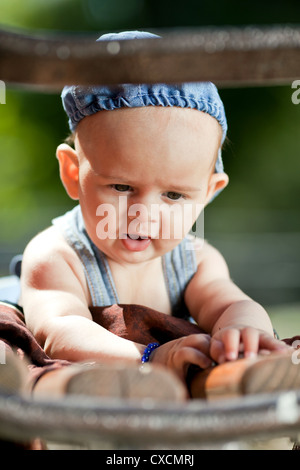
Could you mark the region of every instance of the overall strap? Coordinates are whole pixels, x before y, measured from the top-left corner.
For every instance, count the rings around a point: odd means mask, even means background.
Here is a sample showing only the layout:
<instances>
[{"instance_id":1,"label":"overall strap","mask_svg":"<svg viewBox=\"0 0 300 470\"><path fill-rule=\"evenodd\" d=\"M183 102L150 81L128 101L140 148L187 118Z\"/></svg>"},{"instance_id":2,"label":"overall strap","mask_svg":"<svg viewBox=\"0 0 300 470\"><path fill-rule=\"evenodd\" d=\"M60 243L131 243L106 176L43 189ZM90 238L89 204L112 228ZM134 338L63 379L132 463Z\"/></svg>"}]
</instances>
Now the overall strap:
<instances>
[{"instance_id":1,"label":"overall strap","mask_svg":"<svg viewBox=\"0 0 300 470\"><path fill-rule=\"evenodd\" d=\"M193 237L188 236L170 252L166 253L163 257L163 267L165 279L169 293L173 315L182 317L189 316L184 303L184 295L186 287L196 272L197 266L194 246L193 245Z\"/></svg>"},{"instance_id":2,"label":"overall strap","mask_svg":"<svg viewBox=\"0 0 300 470\"><path fill-rule=\"evenodd\" d=\"M62 216L57 218L52 221L53 225L59 229L68 243L75 251L82 263L90 292L93 306L102 306L111 305L115 303L119 303L115 287L106 257L93 243L86 232L80 206L79 205Z\"/></svg>"}]
</instances>

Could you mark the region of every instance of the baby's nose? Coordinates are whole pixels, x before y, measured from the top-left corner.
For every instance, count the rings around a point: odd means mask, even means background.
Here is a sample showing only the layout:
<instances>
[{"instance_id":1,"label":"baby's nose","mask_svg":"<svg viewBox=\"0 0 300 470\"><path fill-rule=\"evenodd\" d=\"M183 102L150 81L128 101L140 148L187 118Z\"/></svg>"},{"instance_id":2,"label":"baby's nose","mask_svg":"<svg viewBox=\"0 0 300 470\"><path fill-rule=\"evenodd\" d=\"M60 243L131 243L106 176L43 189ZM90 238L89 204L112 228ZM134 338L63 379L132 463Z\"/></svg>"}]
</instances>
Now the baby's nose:
<instances>
[{"instance_id":1,"label":"baby's nose","mask_svg":"<svg viewBox=\"0 0 300 470\"><path fill-rule=\"evenodd\" d=\"M156 204L151 204L135 203L130 206L128 210L128 216L131 220L133 218L138 220L141 223L148 222L146 223L153 222L157 222L159 219L159 206L158 208Z\"/></svg>"},{"instance_id":2,"label":"baby's nose","mask_svg":"<svg viewBox=\"0 0 300 470\"><path fill-rule=\"evenodd\" d=\"M159 232L159 220L160 222L159 207L154 204L132 204L129 208L128 213L128 217L131 222L131 224L135 223L138 228L139 232L143 235L148 236L153 238L157 236Z\"/></svg>"}]
</instances>

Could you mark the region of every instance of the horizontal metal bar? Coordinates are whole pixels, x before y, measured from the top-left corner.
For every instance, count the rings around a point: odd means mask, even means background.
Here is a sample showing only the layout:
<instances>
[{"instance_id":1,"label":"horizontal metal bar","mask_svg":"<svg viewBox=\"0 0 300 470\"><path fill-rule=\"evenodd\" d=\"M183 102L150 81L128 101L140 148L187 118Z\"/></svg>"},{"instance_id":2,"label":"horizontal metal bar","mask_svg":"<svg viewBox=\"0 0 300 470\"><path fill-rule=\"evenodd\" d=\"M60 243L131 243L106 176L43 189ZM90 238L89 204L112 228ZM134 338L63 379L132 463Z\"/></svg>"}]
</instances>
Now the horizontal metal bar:
<instances>
[{"instance_id":1,"label":"horizontal metal bar","mask_svg":"<svg viewBox=\"0 0 300 470\"><path fill-rule=\"evenodd\" d=\"M0 394L0 437L5 440L24 441L37 437L51 441L77 444L90 443L96 446L106 441L121 448L156 449L158 445L168 449L182 449L188 446L199 448L219 443L233 442L282 436L296 438L300 430L300 391L290 391L277 394L248 396L235 399L226 399L211 403L204 400L191 400L182 404L158 403L146 401L134 402L123 400L94 400L90 398L70 396L56 401L42 401L14 396L5 396Z\"/></svg>"},{"instance_id":2,"label":"horizontal metal bar","mask_svg":"<svg viewBox=\"0 0 300 470\"><path fill-rule=\"evenodd\" d=\"M213 81L220 87L232 87L250 85L290 84L294 79L300 79L300 26L255 27L254 26L242 28L217 28L190 30L155 31L163 38L113 42L109 41L95 42L96 36L44 35L31 35L14 31L0 30L0 79L7 83L16 84L20 86L30 86L38 90L58 91L66 84L79 84L86 85L97 84L178 82L187 81Z\"/></svg>"}]
</instances>

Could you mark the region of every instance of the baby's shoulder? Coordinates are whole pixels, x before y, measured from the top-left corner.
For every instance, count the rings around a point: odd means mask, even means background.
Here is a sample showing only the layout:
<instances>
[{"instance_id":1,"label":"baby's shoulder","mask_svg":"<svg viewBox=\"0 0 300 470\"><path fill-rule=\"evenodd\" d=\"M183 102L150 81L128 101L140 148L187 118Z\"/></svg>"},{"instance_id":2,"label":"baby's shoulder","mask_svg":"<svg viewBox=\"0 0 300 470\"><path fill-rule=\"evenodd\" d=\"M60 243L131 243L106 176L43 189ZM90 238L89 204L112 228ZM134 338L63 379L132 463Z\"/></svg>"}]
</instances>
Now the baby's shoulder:
<instances>
[{"instance_id":1,"label":"baby's shoulder","mask_svg":"<svg viewBox=\"0 0 300 470\"><path fill-rule=\"evenodd\" d=\"M221 256L218 250L214 247L206 240L192 235L188 235L187 239L188 241L188 245L189 249L193 250L195 255L195 258L197 266L202 263L206 260L212 258L219 257Z\"/></svg>"},{"instance_id":2,"label":"baby's shoulder","mask_svg":"<svg viewBox=\"0 0 300 470\"><path fill-rule=\"evenodd\" d=\"M83 267L77 255L64 239L56 227L52 226L37 234L28 244L23 255L21 275L23 285L39 286L39 289L55 285L70 285L71 282L75 285L81 285L88 299L88 292Z\"/></svg>"},{"instance_id":3,"label":"baby's shoulder","mask_svg":"<svg viewBox=\"0 0 300 470\"><path fill-rule=\"evenodd\" d=\"M66 262L71 265L78 264L78 259L75 253L60 233L56 227L52 226L37 234L27 245L23 254L23 258L22 265L26 264L34 268L34 266L39 265L49 266L55 264Z\"/></svg>"},{"instance_id":4,"label":"baby's shoulder","mask_svg":"<svg viewBox=\"0 0 300 470\"><path fill-rule=\"evenodd\" d=\"M53 225L40 232L32 238L26 247L24 254L28 253L33 254L42 255L46 253L55 252L63 253L67 251L69 246L57 229Z\"/></svg>"}]
</instances>

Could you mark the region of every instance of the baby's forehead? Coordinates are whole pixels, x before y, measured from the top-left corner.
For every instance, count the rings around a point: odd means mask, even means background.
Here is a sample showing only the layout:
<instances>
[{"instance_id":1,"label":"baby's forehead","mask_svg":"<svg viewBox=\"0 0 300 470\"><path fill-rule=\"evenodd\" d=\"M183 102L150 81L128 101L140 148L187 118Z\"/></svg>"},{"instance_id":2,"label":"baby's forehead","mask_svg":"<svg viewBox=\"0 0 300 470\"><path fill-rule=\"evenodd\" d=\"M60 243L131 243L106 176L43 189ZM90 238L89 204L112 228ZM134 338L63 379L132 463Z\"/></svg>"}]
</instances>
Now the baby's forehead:
<instances>
[{"instance_id":1,"label":"baby's forehead","mask_svg":"<svg viewBox=\"0 0 300 470\"><path fill-rule=\"evenodd\" d=\"M197 110L169 107L149 107L147 108L125 108L113 111L102 111L85 118L79 123L76 134L77 138L75 142L76 149L79 153L81 162L88 160L94 168L102 168L105 159L105 165L116 165L123 168L131 168L131 171L137 172L137 165L141 162L148 167L158 164L156 168L174 168L182 164L182 156L185 156L182 171L191 164L204 167L209 171L216 160L222 137L222 130L217 120L208 114Z\"/></svg>"},{"instance_id":2,"label":"baby's forehead","mask_svg":"<svg viewBox=\"0 0 300 470\"><path fill-rule=\"evenodd\" d=\"M174 127L183 126L193 132L197 133L202 128L214 129L218 139L222 139L222 128L218 121L208 113L190 108L150 106L144 107L130 108L123 108L112 111L100 111L90 116L84 118L77 127L77 132L83 136L86 134L90 136L93 134L99 135L99 131L114 132L121 131L124 127L133 131L138 129L144 125L150 130L164 131L166 132Z\"/></svg>"}]
</instances>

